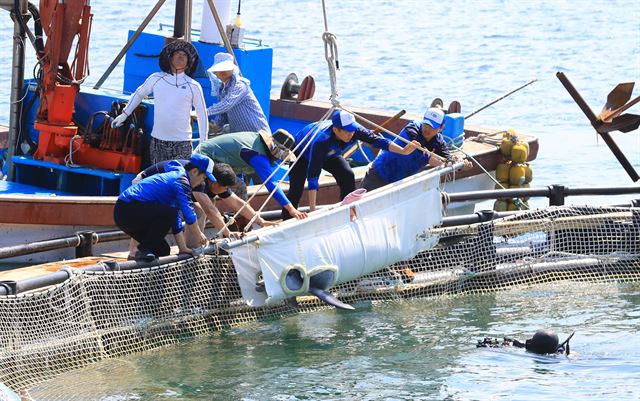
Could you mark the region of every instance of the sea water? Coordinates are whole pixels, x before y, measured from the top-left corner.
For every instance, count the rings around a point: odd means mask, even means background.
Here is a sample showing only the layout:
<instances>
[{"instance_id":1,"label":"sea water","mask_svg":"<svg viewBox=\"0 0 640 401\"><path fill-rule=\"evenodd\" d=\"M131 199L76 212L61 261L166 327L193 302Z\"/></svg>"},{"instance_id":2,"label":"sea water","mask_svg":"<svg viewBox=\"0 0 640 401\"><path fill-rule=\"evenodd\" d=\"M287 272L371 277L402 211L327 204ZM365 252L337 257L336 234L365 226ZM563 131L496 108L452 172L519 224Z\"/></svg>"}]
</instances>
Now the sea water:
<instances>
[{"instance_id":1,"label":"sea water","mask_svg":"<svg viewBox=\"0 0 640 401\"><path fill-rule=\"evenodd\" d=\"M640 284L569 284L565 283L514 289L486 295L468 295L443 298L355 304L356 312L327 310L260 322L222 331L175 346L96 364L35 388L30 393L37 399L135 400L430 400L636 400L640 398L640 338ZM489 349L474 346L480 338L509 336L523 341L541 327L553 328L562 341L575 331L569 355L538 356L517 348Z\"/></svg>"},{"instance_id":2,"label":"sea water","mask_svg":"<svg viewBox=\"0 0 640 401\"><path fill-rule=\"evenodd\" d=\"M357 312L326 311L263 322L225 331L176 347L97 365L73 376L74 382L87 382L88 392L76 399L135 400L171 399L322 400L519 399L640 399L638 356L640 320L640 294L637 284L546 286L512 290L492 295L358 305ZM565 1L507 2L498 0L433 2L418 1L326 0L329 30L338 37L340 69L337 80L341 104L421 114L436 96L446 101L460 100L464 116L534 78L539 81L468 119L465 123L531 133L540 137L540 152L534 164L534 186L561 184L571 187L632 185L631 181L554 74L563 71L597 115L611 90L620 82L640 81L640 3L624 1ZM258 37L274 49L273 91L277 93L288 72L316 77L316 99L327 101L330 93L322 36L324 26L321 0L267 1L242 2L242 19L249 37ZM91 38L89 86L96 82L126 41L128 29L135 29L157 2L153 1L95 0L90 3L95 14ZM553 328L563 337L576 330L570 357L539 358L515 350L495 351L474 348L475 341L485 336L510 335L522 339L542 327ZM8 13L0 12L0 69L7 77L0 81L0 124L8 124L12 26ZM615 132L611 135L636 169L640 169L640 136L638 131L626 134ZM566 202L604 204L624 201L638 196L568 198ZM172 23L173 4L169 1L150 24ZM122 87L122 64L103 85L103 89ZM33 51L28 52L27 78L33 65ZM533 207L546 205L546 199L532 200ZM55 390L50 388L41 399L54 398ZM194 10L200 10L202 1L194 1ZM640 113L640 104L629 111Z\"/></svg>"}]
</instances>

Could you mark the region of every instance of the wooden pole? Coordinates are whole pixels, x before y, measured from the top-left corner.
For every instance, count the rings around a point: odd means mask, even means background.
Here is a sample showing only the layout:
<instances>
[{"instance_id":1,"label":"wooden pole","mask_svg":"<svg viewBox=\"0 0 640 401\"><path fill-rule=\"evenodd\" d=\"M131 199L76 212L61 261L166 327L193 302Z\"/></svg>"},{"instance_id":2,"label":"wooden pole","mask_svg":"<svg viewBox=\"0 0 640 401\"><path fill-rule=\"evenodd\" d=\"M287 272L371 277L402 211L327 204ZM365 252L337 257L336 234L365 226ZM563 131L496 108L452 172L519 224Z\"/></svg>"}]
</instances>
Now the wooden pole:
<instances>
[{"instance_id":1,"label":"wooden pole","mask_svg":"<svg viewBox=\"0 0 640 401\"><path fill-rule=\"evenodd\" d=\"M159 0L151 11L136 31L110 65L105 72L94 86L93 89L99 89L104 82L126 53L135 41L140 35L165 2L167 0Z\"/></svg>"},{"instance_id":2,"label":"wooden pole","mask_svg":"<svg viewBox=\"0 0 640 401\"><path fill-rule=\"evenodd\" d=\"M381 127L376 127L373 131L373 133L379 133L381 129L379 128L382 127L386 127L390 124L397 120L405 114L406 114L406 110L403 109L395 115L389 118L383 122L380 126ZM358 148L358 143L357 143L353 145L343 153L343 157L346 158L352 155Z\"/></svg>"}]
</instances>

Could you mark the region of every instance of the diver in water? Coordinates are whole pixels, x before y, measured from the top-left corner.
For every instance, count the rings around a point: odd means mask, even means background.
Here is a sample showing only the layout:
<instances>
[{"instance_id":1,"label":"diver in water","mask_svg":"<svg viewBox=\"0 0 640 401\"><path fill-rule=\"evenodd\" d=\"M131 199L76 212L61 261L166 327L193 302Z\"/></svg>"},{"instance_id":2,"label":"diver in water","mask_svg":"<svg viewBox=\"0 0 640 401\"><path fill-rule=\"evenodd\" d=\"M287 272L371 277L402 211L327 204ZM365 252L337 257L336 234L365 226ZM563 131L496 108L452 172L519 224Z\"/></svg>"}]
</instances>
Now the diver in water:
<instances>
[{"instance_id":1,"label":"diver in water","mask_svg":"<svg viewBox=\"0 0 640 401\"><path fill-rule=\"evenodd\" d=\"M564 354L569 355L570 351L569 341L575 333L574 331L567 339L560 343L557 334L549 330L538 330L532 338L528 339L524 342L506 337L501 341L487 337L482 340L478 340L476 347L497 348L512 346L525 349L530 352L543 355L548 354Z\"/></svg>"}]
</instances>

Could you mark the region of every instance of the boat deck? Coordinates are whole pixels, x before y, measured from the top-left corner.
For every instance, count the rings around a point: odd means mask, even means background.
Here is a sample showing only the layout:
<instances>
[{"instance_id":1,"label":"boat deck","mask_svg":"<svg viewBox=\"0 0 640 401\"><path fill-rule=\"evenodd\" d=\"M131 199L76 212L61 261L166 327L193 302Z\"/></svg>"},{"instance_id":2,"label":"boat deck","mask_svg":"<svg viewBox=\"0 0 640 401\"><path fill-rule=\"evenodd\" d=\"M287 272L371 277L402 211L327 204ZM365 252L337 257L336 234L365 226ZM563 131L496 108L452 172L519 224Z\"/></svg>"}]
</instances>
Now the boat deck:
<instances>
[{"instance_id":1,"label":"boat deck","mask_svg":"<svg viewBox=\"0 0 640 401\"><path fill-rule=\"evenodd\" d=\"M75 259L34 265L14 268L8 270L0 271L0 281L18 281L32 278L56 272L65 267L76 268L82 268L94 265L102 261L113 260L117 262L126 262L128 251L123 252L117 252ZM177 247L172 250L172 254L177 253Z\"/></svg>"},{"instance_id":2,"label":"boat deck","mask_svg":"<svg viewBox=\"0 0 640 401\"><path fill-rule=\"evenodd\" d=\"M73 194L67 192L45 189L41 187L15 182L10 181L0 180L0 193L23 195L36 195L59 196L69 196Z\"/></svg>"}]
</instances>

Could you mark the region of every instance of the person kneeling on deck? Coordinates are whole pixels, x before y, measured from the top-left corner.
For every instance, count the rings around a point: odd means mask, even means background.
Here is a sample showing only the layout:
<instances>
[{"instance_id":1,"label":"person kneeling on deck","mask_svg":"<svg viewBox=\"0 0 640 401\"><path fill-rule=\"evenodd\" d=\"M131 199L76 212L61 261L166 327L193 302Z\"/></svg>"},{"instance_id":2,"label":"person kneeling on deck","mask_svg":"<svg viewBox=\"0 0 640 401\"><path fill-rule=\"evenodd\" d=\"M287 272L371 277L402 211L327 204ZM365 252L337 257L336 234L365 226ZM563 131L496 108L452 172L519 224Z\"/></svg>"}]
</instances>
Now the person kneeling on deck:
<instances>
[{"instance_id":1,"label":"person kneeling on deck","mask_svg":"<svg viewBox=\"0 0 640 401\"><path fill-rule=\"evenodd\" d=\"M370 166L361 183L360 187L370 191L400 180L415 174L427 165L435 167L443 165L448 161L455 160L441 133L444 126L444 113L440 108L432 107L427 110L422 121L410 121L398 135L408 141L417 141L421 147L430 152L416 152L406 155L384 151L380 152ZM471 163L465 159L465 169L471 168ZM407 142L397 138L393 142L398 144Z\"/></svg>"},{"instance_id":2,"label":"person kneeling on deck","mask_svg":"<svg viewBox=\"0 0 640 401\"><path fill-rule=\"evenodd\" d=\"M182 230L182 214L187 224L187 228L194 239L194 247L205 246L208 242L197 223L197 218L192 199L192 189L202 184L207 178L214 181L213 170L213 161L205 157L200 157L192 160L184 167L177 161L170 161L165 168L166 172L153 175L142 180L127 189L119 196L114 209L114 220L120 229L139 242L138 249L135 255L135 260L150 262L161 256L166 256L170 254L170 247L164 238L171 228L175 237L180 253L193 253L187 245Z\"/></svg>"},{"instance_id":3,"label":"person kneeling on deck","mask_svg":"<svg viewBox=\"0 0 640 401\"><path fill-rule=\"evenodd\" d=\"M356 123L354 115L344 110L339 110L334 113L331 119L310 124L306 126L295 135L297 161L292 167L289 174L290 185L288 196L295 208L303 195L305 179L308 183L310 211L315 210L317 193L319 186L319 178L322 168L332 174L340 189L340 198L344 199L347 195L355 190L355 179L354 174L349 164L341 154L358 140L363 141L383 150L404 155L409 154L420 145L416 142L400 146ZM283 209L283 218L289 218L288 214Z\"/></svg>"},{"instance_id":4,"label":"person kneeling on deck","mask_svg":"<svg viewBox=\"0 0 640 401\"><path fill-rule=\"evenodd\" d=\"M237 174L249 175L256 174L261 178L270 193L274 193L273 198L292 216L298 219L306 218L307 214L296 209L277 184L277 178L273 176L273 171L278 168L275 162L282 162L287 160L295 143L293 137L287 131L280 129L271 134L263 130L256 132L236 132L218 136L201 143L194 152L208 156L216 162L229 164Z\"/></svg>"}]
</instances>

